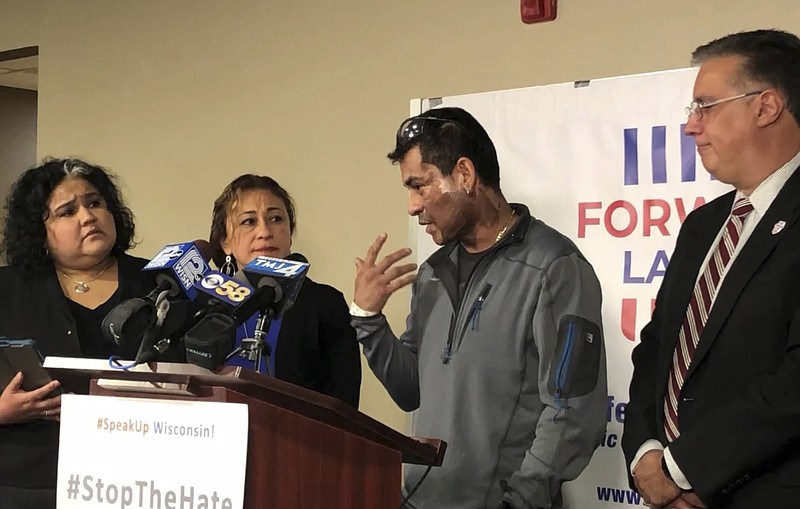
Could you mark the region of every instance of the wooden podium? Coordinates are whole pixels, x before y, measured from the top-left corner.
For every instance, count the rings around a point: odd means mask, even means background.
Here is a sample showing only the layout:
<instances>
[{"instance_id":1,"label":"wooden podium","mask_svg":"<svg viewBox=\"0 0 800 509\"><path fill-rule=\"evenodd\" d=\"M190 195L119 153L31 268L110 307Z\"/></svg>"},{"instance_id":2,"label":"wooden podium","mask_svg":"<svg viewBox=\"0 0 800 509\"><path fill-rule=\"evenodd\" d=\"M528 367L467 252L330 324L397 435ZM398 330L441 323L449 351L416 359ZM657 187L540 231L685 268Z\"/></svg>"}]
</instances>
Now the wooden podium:
<instances>
[{"instance_id":1,"label":"wooden podium","mask_svg":"<svg viewBox=\"0 0 800 509\"><path fill-rule=\"evenodd\" d=\"M52 378L60 380L65 391L104 396L244 403L249 406L249 428L244 507L248 509L396 509L401 501L401 463L441 466L446 444L439 440L409 438L333 398L239 367L226 367L216 374L188 364L150 363L148 371L122 371L99 369L47 367ZM225 469L225 458L209 458L196 468Z\"/></svg>"}]
</instances>

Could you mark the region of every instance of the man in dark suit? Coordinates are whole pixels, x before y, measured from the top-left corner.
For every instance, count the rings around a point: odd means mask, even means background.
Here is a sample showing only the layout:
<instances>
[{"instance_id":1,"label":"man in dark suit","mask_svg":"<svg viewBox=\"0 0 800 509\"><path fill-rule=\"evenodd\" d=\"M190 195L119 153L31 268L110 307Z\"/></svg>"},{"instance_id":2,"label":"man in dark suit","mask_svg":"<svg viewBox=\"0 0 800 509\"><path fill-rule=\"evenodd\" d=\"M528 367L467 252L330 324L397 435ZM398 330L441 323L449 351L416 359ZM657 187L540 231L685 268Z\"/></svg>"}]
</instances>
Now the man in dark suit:
<instances>
[{"instance_id":1,"label":"man in dark suit","mask_svg":"<svg viewBox=\"0 0 800 509\"><path fill-rule=\"evenodd\" d=\"M704 166L716 178L735 189L687 216L657 298L651 322L641 332L641 342L633 352L634 370L622 444L631 482L650 506L683 509L695 507L723 508L800 507L800 220L800 125L800 38L774 29L732 34L695 49L692 62L700 65L685 133L694 137Z\"/></svg>"}]
</instances>

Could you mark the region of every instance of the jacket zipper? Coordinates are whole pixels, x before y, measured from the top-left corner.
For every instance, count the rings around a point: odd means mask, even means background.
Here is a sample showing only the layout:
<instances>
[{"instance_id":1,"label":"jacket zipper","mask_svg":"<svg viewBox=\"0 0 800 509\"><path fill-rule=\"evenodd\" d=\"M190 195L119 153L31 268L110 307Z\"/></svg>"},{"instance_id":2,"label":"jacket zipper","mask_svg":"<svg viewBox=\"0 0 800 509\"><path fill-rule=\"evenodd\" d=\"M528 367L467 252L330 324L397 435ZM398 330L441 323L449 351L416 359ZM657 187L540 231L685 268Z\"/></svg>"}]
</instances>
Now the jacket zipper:
<instances>
[{"instance_id":1,"label":"jacket zipper","mask_svg":"<svg viewBox=\"0 0 800 509\"><path fill-rule=\"evenodd\" d=\"M442 363L446 365L453 356L454 335L456 326L464 300L463 296L453 317L447 341L442 352ZM493 262L499 252L507 246L502 244L509 244L508 239L504 239L501 243L500 249L480 260L475 268L467 286L464 296L468 295L476 275L484 267L489 263ZM482 290L480 295L483 295L483 300L480 301L480 308L491 290L491 284L488 283ZM459 338L459 346L466 329L467 322L462 329ZM515 239L513 232L509 237ZM471 318L472 310L467 321ZM477 327L477 320L474 326Z\"/></svg>"},{"instance_id":2,"label":"jacket zipper","mask_svg":"<svg viewBox=\"0 0 800 509\"><path fill-rule=\"evenodd\" d=\"M575 330L575 326L574 322L570 322L567 331L567 341L556 371L555 398L556 403L560 408L561 394L564 389L569 368L569 364L571 357L574 339Z\"/></svg>"},{"instance_id":3,"label":"jacket zipper","mask_svg":"<svg viewBox=\"0 0 800 509\"><path fill-rule=\"evenodd\" d=\"M492 288L492 283L486 283L479 294L478 298L473 303L467 316L466 322L459 335L458 339L458 343L454 345L454 336L449 337L443 349L442 356L442 364L447 364L452 357L454 350L454 346L456 350L460 344L467 329L477 330L479 317L483 304L486 300Z\"/></svg>"},{"instance_id":4,"label":"jacket zipper","mask_svg":"<svg viewBox=\"0 0 800 509\"><path fill-rule=\"evenodd\" d=\"M472 307L468 316L467 322L471 330L475 330L477 329L479 317L482 306L491 290L492 286L490 283L487 283L482 290L477 299L474 303Z\"/></svg>"}]
</instances>

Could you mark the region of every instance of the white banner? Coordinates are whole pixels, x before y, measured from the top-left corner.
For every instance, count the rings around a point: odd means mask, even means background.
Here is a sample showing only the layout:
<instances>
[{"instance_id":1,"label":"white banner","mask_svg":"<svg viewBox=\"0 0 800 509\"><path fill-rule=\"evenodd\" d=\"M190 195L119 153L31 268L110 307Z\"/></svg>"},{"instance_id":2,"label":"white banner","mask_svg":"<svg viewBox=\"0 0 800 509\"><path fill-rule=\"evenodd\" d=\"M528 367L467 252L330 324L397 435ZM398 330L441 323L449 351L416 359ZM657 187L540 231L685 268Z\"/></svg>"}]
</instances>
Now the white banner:
<instances>
[{"instance_id":1,"label":"white banner","mask_svg":"<svg viewBox=\"0 0 800 509\"><path fill-rule=\"evenodd\" d=\"M603 444L582 476L565 487L565 505L574 509L644 504L636 493L629 490L620 443L632 370L631 352L650 314L682 221L691 210L730 189L709 177L696 154L694 140L683 133L686 117L683 109L691 102L695 68L616 78L442 98L441 106L459 106L473 114L486 129L497 147L501 171L501 187L508 201L525 203L534 215L574 240L593 266L601 282L604 296L603 311L608 360L609 392L607 433ZM412 237L419 263L428 257L436 247L412 217ZM425 100L422 109L440 105L440 100Z\"/></svg>"},{"instance_id":2,"label":"white banner","mask_svg":"<svg viewBox=\"0 0 800 509\"><path fill-rule=\"evenodd\" d=\"M64 395L62 400L57 492L58 509L77 508L120 509L145 507L163 509L242 509L243 503L247 452L248 408L243 404L122 398L98 396Z\"/></svg>"}]
</instances>

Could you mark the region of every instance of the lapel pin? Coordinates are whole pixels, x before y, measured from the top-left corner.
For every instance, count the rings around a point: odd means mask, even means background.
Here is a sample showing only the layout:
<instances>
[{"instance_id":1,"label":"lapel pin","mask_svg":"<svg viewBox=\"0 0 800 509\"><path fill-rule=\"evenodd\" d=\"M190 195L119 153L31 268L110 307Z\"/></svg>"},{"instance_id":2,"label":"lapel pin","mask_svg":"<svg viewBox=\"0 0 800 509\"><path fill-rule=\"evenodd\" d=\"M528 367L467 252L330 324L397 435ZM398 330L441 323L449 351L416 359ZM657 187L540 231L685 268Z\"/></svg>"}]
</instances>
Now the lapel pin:
<instances>
[{"instance_id":1,"label":"lapel pin","mask_svg":"<svg viewBox=\"0 0 800 509\"><path fill-rule=\"evenodd\" d=\"M782 231L783 227L784 228L786 224L786 222L782 220L777 222L773 225L772 234L775 235Z\"/></svg>"}]
</instances>

